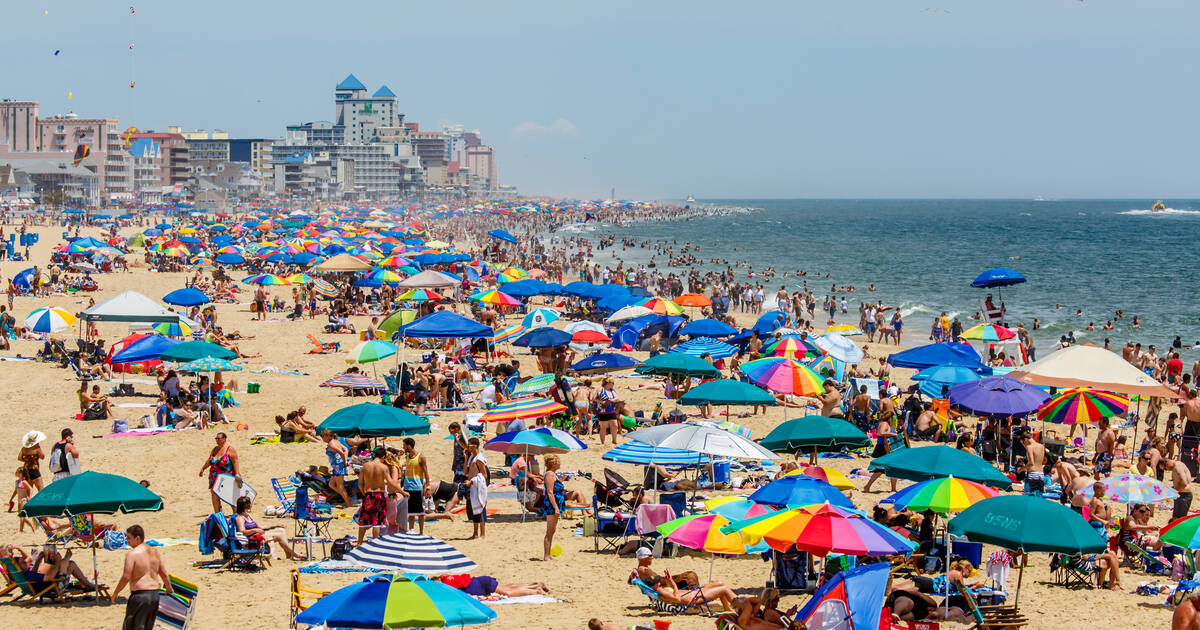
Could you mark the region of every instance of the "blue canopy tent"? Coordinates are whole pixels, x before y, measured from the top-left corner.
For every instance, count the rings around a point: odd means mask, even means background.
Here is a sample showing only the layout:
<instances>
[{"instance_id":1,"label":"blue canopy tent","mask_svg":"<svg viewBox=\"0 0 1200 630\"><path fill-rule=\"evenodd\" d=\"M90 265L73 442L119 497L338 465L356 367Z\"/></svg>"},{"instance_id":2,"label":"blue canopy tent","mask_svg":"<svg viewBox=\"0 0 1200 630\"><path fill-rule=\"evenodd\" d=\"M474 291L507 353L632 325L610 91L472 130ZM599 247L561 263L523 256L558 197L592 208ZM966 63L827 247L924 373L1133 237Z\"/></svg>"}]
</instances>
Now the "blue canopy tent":
<instances>
[{"instance_id":1,"label":"blue canopy tent","mask_svg":"<svg viewBox=\"0 0 1200 630\"><path fill-rule=\"evenodd\" d=\"M171 292L162 297L164 303L180 306L197 306L211 302L211 300L207 295L195 288L182 288Z\"/></svg>"},{"instance_id":2,"label":"blue canopy tent","mask_svg":"<svg viewBox=\"0 0 1200 630\"><path fill-rule=\"evenodd\" d=\"M490 337L495 333L490 327L458 314L450 311L438 311L422 317L400 328L397 332L397 337L434 338L467 338Z\"/></svg>"},{"instance_id":3,"label":"blue canopy tent","mask_svg":"<svg viewBox=\"0 0 1200 630\"><path fill-rule=\"evenodd\" d=\"M162 335L152 334L137 340L113 356L111 360L111 364L137 363L158 360L163 352L175 346L180 345L183 341L179 339L173 339Z\"/></svg>"},{"instance_id":4,"label":"blue canopy tent","mask_svg":"<svg viewBox=\"0 0 1200 630\"><path fill-rule=\"evenodd\" d=\"M665 337L669 339L677 336L679 330L686 320L680 316L669 316L654 314L649 314L630 320L621 326L612 336L613 341L609 347L620 348L626 345L635 348L642 339L659 331L663 332Z\"/></svg>"},{"instance_id":5,"label":"blue canopy tent","mask_svg":"<svg viewBox=\"0 0 1200 630\"><path fill-rule=\"evenodd\" d=\"M945 365L953 365L971 368L980 371L986 370L990 375L990 369L982 363L979 355L972 347L964 343L945 342L920 346L889 355L886 362L894 367L909 368L921 370L934 366Z\"/></svg>"},{"instance_id":6,"label":"blue canopy tent","mask_svg":"<svg viewBox=\"0 0 1200 630\"><path fill-rule=\"evenodd\" d=\"M518 243L517 239L510 232L500 229L495 229L488 232L488 235L496 239L514 244Z\"/></svg>"}]
</instances>

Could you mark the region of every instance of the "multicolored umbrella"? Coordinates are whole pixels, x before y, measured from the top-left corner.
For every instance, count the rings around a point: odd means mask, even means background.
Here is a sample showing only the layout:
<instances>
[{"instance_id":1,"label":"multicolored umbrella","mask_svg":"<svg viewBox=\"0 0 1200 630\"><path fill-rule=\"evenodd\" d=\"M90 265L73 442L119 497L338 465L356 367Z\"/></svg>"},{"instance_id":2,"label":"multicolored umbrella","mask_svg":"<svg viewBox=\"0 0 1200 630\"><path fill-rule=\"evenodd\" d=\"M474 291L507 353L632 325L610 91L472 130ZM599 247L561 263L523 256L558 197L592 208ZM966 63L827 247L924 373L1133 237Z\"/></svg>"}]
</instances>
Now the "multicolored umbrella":
<instances>
[{"instance_id":1,"label":"multicolored umbrella","mask_svg":"<svg viewBox=\"0 0 1200 630\"><path fill-rule=\"evenodd\" d=\"M345 361L348 363L366 363L378 361L384 358L395 355L398 350L396 345L386 341L378 340L370 340L361 342L351 350Z\"/></svg>"},{"instance_id":2,"label":"multicolored umbrella","mask_svg":"<svg viewBox=\"0 0 1200 630\"><path fill-rule=\"evenodd\" d=\"M242 366L224 359L209 357L204 357L182 364L177 367L178 370L188 372L206 372L229 371L242 371Z\"/></svg>"},{"instance_id":3,"label":"multicolored umbrella","mask_svg":"<svg viewBox=\"0 0 1200 630\"><path fill-rule=\"evenodd\" d=\"M487 411L481 418L481 422L506 422L518 419L526 419L543 417L566 411L565 406L552 400L539 397L524 397L506 401Z\"/></svg>"},{"instance_id":4,"label":"multicolored umbrella","mask_svg":"<svg viewBox=\"0 0 1200 630\"><path fill-rule=\"evenodd\" d=\"M517 306L521 305L521 301L509 295L497 290L488 291L472 295L469 299L485 304L505 306Z\"/></svg>"},{"instance_id":5,"label":"multicolored umbrella","mask_svg":"<svg viewBox=\"0 0 1200 630\"><path fill-rule=\"evenodd\" d=\"M410 289L395 298L401 301L440 301L448 298L434 291L427 289Z\"/></svg>"},{"instance_id":6,"label":"multicolored umbrella","mask_svg":"<svg viewBox=\"0 0 1200 630\"><path fill-rule=\"evenodd\" d=\"M539 428L502 433L484 443L484 449L506 453L542 454L551 453L562 453L587 449L587 446L574 436L567 432L549 427L537 427Z\"/></svg>"},{"instance_id":7,"label":"multicolored umbrella","mask_svg":"<svg viewBox=\"0 0 1200 630\"><path fill-rule=\"evenodd\" d=\"M857 488L850 479L843 473L833 468L817 466L810 466L802 470L798 469L789 472L784 476L797 475L802 475L814 478L825 482L840 490L853 490Z\"/></svg>"},{"instance_id":8,"label":"multicolored umbrella","mask_svg":"<svg viewBox=\"0 0 1200 630\"><path fill-rule=\"evenodd\" d=\"M736 346L708 337L697 337L672 347L669 352L682 353L697 357L707 354L714 359L726 358L736 354L740 351Z\"/></svg>"},{"instance_id":9,"label":"multicolored umbrella","mask_svg":"<svg viewBox=\"0 0 1200 630\"><path fill-rule=\"evenodd\" d=\"M322 383L320 387L335 387L347 389L386 389L384 384L361 373L342 373Z\"/></svg>"},{"instance_id":10,"label":"multicolored umbrella","mask_svg":"<svg viewBox=\"0 0 1200 630\"><path fill-rule=\"evenodd\" d=\"M960 336L965 339L979 340L986 342L998 342L1016 337L1016 333L1007 328L993 324L979 324L968 329L962 332Z\"/></svg>"},{"instance_id":11,"label":"multicolored umbrella","mask_svg":"<svg viewBox=\"0 0 1200 630\"><path fill-rule=\"evenodd\" d=\"M174 337L179 337L191 335L193 331L192 327L181 321L177 322L162 322L155 324L152 328L156 333Z\"/></svg>"},{"instance_id":12,"label":"multicolored umbrella","mask_svg":"<svg viewBox=\"0 0 1200 630\"><path fill-rule=\"evenodd\" d=\"M768 550L767 545L761 541L747 546L740 534L736 532L728 534L721 533L720 528L730 524L730 520L718 513L710 513L684 516L658 526L656 530L670 541L691 549L717 554L737 554L760 553Z\"/></svg>"},{"instance_id":13,"label":"multicolored umbrella","mask_svg":"<svg viewBox=\"0 0 1200 630\"><path fill-rule=\"evenodd\" d=\"M364 276L369 279L391 284L396 284L402 281L404 277L389 269L378 269Z\"/></svg>"},{"instance_id":14,"label":"multicolored umbrella","mask_svg":"<svg viewBox=\"0 0 1200 630\"><path fill-rule=\"evenodd\" d=\"M1086 387L1080 387L1066 390L1047 401L1036 411L1039 420L1065 424L1084 424L1097 421L1101 418L1114 416L1125 412L1130 402L1129 398L1111 392L1096 390Z\"/></svg>"},{"instance_id":15,"label":"multicolored umbrella","mask_svg":"<svg viewBox=\"0 0 1200 630\"><path fill-rule=\"evenodd\" d=\"M794 337L785 337L763 348L763 353L779 357L786 357L794 359L815 358L826 353L811 341Z\"/></svg>"},{"instance_id":16,"label":"multicolored umbrella","mask_svg":"<svg viewBox=\"0 0 1200 630\"><path fill-rule=\"evenodd\" d=\"M561 314L554 310L546 308L538 308L529 312L522 320L521 325L529 329L548 326L561 318Z\"/></svg>"},{"instance_id":17,"label":"multicolored umbrella","mask_svg":"<svg viewBox=\"0 0 1200 630\"><path fill-rule=\"evenodd\" d=\"M649 298L644 301L640 305L659 315L682 315L685 311L680 305L672 301L656 297L654 298Z\"/></svg>"},{"instance_id":18,"label":"multicolored umbrella","mask_svg":"<svg viewBox=\"0 0 1200 630\"><path fill-rule=\"evenodd\" d=\"M1177 545L1186 549L1193 549L1200 548L1200 514L1185 516L1170 522L1160 530L1159 538L1162 542Z\"/></svg>"},{"instance_id":19,"label":"multicolored umbrella","mask_svg":"<svg viewBox=\"0 0 1200 630\"><path fill-rule=\"evenodd\" d=\"M400 256L390 256L377 262L375 266L389 268L398 268L412 265L413 264L411 260Z\"/></svg>"},{"instance_id":20,"label":"multicolored umbrella","mask_svg":"<svg viewBox=\"0 0 1200 630\"><path fill-rule=\"evenodd\" d=\"M1000 495L995 489L976 482L949 477L923 481L907 487L882 500L881 503L891 503L898 509L908 509L915 512L930 510L936 513L943 514L962 511L981 500Z\"/></svg>"},{"instance_id":21,"label":"multicolored umbrella","mask_svg":"<svg viewBox=\"0 0 1200 630\"><path fill-rule=\"evenodd\" d=\"M58 332L69 328L74 325L77 319L74 315L62 309L55 307L42 307L34 310L25 318L24 326L34 332L45 333Z\"/></svg>"},{"instance_id":22,"label":"multicolored umbrella","mask_svg":"<svg viewBox=\"0 0 1200 630\"><path fill-rule=\"evenodd\" d=\"M491 339L492 344L497 344L510 341L522 335L527 329L520 324L515 324L496 331Z\"/></svg>"},{"instance_id":23,"label":"multicolored umbrella","mask_svg":"<svg viewBox=\"0 0 1200 630\"><path fill-rule=\"evenodd\" d=\"M740 369L752 383L774 392L799 396L814 396L824 394L824 378L807 366L793 359L784 357L769 357L748 362L741 365Z\"/></svg>"},{"instance_id":24,"label":"multicolored umbrella","mask_svg":"<svg viewBox=\"0 0 1200 630\"><path fill-rule=\"evenodd\" d=\"M855 326L847 324L841 324L837 325L833 325L826 328L825 333L835 333L846 337L851 336L855 336L864 334L863 331Z\"/></svg>"},{"instance_id":25,"label":"multicolored umbrella","mask_svg":"<svg viewBox=\"0 0 1200 630\"><path fill-rule=\"evenodd\" d=\"M331 628L374 628L445 627L486 624L495 619L496 613L466 593L450 586L418 574L379 574L333 592L317 601L296 616L296 622L301 625L324 625Z\"/></svg>"},{"instance_id":26,"label":"multicolored umbrella","mask_svg":"<svg viewBox=\"0 0 1200 630\"><path fill-rule=\"evenodd\" d=\"M552 373L544 373L533 376L516 386L511 393L514 397L518 397L540 393L548 390L556 385L556 375Z\"/></svg>"},{"instance_id":27,"label":"multicolored umbrella","mask_svg":"<svg viewBox=\"0 0 1200 630\"><path fill-rule=\"evenodd\" d=\"M259 274L261 275L252 276L245 279L241 282L248 284L267 286L281 286L290 284L286 279L273 274Z\"/></svg>"},{"instance_id":28,"label":"multicolored umbrella","mask_svg":"<svg viewBox=\"0 0 1200 630\"><path fill-rule=\"evenodd\" d=\"M658 464L668 466L679 466L702 465L708 464L711 460L710 456L703 455L690 450L653 446L634 440L626 440L603 454L601 459L608 461L641 465Z\"/></svg>"},{"instance_id":29,"label":"multicolored umbrella","mask_svg":"<svg viewBox=\"0 0 1200 630\"><path fill-rule=\"evenodd\" d=\"M1175 489L1152 477L1133 473L1126 473L1099 480L1105 487L1105 493L1104 498L1121 504L1155 504L1164 500L1175 500L1179 495ZM1090 484L1080 492L1083 496L1091 498L1095 492Z\"/></svg>"},{"instance_id":30,"label":"multicolored umbrella","mask_svg":"<svg viewBox=\"0 0 1200 630\"><path fill-rule=\"evenodd\" d=\"M329 298L337 297L339 294L338 290L330 283L324 280L318 279L314 279L311 284L315 293L324 297Z\"/></svg>"},{"instance_id":31,"label":"multicolored umbrella","mask_svg":"<svg viewBox=\"0 0 1200 630\"><path fill-rule=\"evenodd\" d=\"M289 276L285 279L289 284L296 285L304 285L313 283L316 279L308 274L300 272Z\"/></svg>"},{"instance_id":32,"label":"multicolored umbrella","mask_svg":"<svg viewBox=\"0 0 1200 630\"><path fill-rule=\"evenodd\" d=\"M917 546L885 526L874 521L860 512L826 504L790 508L774 513L735 522L719 529L723 534L736 532L752 541L760 538L773 549L784 553L793 545L798 549L822 556L832 553L878 556L911 553Z\"/></svg>"},{"instance_id":33,"label":"multicolored umbrella","mask_svg":"<svg viewBox=\"0 0 1200 630\"><path fill-rule=\"evenodd\" d=\"M777 511L775 508L755 502L743 496L732 495L706 499L703 504L711 512L717 513L732 521L744 520Z\"/></svg>"}]
</instances>

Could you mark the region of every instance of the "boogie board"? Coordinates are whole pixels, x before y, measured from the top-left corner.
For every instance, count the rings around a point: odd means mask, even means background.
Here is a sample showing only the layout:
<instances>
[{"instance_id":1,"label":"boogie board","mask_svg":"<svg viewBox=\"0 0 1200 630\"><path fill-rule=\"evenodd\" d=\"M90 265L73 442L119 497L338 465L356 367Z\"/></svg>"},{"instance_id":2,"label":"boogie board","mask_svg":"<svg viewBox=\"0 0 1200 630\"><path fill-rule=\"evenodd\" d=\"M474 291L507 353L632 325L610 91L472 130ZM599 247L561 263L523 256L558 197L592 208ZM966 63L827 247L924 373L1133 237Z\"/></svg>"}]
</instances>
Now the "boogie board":
<instances>
[{"instance_id":1,"label":"boogie board","mask_svg":"<svg viewBox=\"0 0 1200 630\"><path fill-rule=\"evenodd\" d=\"M211 490L222 502L234 507L239 497L249 497L253 499L257 493L249 484L243 481L239 481L235 476L227 474L219 474Z\"/></svg>"}]
</instances>

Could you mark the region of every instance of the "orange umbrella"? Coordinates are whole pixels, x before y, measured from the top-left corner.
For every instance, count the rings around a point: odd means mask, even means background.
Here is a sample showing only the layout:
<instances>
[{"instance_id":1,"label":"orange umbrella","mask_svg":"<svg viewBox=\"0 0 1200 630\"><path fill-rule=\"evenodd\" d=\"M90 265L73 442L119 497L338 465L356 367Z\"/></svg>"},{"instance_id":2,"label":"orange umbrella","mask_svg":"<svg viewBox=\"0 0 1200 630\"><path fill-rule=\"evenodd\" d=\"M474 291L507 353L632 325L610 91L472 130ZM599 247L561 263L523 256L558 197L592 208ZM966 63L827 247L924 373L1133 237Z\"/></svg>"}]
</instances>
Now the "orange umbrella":
<instances>
[{"instance_id":1,"label":"orange umbrella","mask_svg":"<svg viewBox=\"0 0 1200 630\"><path fill-rule=\"evenodd\" d=\"M712 304L711 300L703 295L695 293L686 293L673 300L677 304L682 306L697 307L704 307Z\"/></svg>"}]
</instances>

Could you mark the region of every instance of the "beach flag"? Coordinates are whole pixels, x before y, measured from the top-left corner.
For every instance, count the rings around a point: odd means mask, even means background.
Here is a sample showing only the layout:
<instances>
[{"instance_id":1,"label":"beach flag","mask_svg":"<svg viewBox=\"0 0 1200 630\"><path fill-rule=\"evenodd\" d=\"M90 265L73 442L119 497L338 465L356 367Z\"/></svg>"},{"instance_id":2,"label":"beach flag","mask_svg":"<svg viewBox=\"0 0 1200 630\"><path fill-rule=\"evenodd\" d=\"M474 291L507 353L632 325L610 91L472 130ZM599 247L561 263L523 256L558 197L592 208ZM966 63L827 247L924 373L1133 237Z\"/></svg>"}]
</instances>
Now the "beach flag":
<instances>
[{"instance_id":1,"label":"beach flag","mask_svg":"<svg viewBox=\"0 0 1200 630\"><path fill-rule=\"evenodd\" d=\"M181 630L187 630L195 609L195 600L198 593L198 585L171 574L169 576L174 593L168 595L164 589L159 589L159 607L155 624L170 628Z\"/></svg>"}]
</instances>

